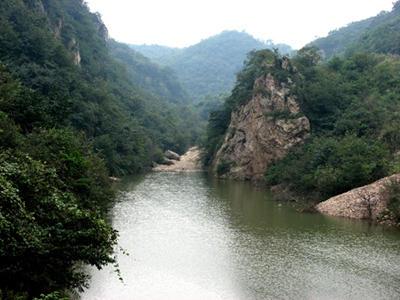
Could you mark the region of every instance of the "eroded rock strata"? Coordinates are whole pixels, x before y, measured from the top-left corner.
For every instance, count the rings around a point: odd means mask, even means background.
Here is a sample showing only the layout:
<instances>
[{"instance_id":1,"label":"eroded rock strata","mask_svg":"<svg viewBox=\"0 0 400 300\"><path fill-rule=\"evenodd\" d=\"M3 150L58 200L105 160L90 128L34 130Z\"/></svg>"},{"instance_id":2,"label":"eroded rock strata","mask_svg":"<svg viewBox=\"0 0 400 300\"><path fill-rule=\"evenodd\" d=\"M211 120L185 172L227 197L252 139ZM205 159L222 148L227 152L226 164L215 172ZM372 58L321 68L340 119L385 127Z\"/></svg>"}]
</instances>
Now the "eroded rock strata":
<instances>
[{"instance_id":1,"label":"eroded rock strata","mask_svg":"<svg viewBox=\"0 0 400 300\"><path fill-rule=\"evenodd\" d=\"M236 111L232 112L231 122L223 144L217 154L213 166L213 172L222 178L242 180L258 180L262 178L262 174L266 169L269 163L278 158L282 158L287 152L290 147L303 144L304 140L310 132L310 123L306 116L299 116L300 110L295 98L290 89L293 85L292 80L288 77L288 83L281 83L272 74L268 73L255 81L253 90L257 92L247 104L239 107ZM219 171L224 164L228 167L223 172ZM284 113L284 117L275 116L280 112ZM287 64L283 63L281 68L285 68Z\"/></svg>"}]
</instances>

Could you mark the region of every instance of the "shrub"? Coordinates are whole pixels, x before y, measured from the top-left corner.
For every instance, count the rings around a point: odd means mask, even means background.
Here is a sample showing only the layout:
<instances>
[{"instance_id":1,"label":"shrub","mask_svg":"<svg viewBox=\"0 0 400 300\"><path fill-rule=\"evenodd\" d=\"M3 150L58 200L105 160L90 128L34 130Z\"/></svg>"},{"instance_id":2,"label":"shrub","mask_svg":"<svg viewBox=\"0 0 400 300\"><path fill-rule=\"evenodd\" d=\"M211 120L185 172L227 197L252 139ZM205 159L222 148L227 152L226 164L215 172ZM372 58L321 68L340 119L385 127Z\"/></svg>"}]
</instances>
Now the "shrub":
<instances>
[{"instance_id":1,"label":"shrub","mask_svg":"<svg viewBox=\"0 0 400 300\"><path fill-rule=\"evenodd\" d=\"M221 163L218 164L216 168L216 172L220 177L228 172L229 172L230 168L233 163L232 161L226 162L228 161L222 160Z\"/></svg>"},{"instance_id":2,"label":"shrub","mask_svg":"<svg viewBox=\"0 0 400 300\"><path fill-rule=\"evenodd\" d=\"M391 211L396 217L396 218L400 219L400 180L394 180L392 179L389 183L384 186L384 191L383 191L387 198L387 202L386 205L389 211Z\"/></svg>"}]
</instances>

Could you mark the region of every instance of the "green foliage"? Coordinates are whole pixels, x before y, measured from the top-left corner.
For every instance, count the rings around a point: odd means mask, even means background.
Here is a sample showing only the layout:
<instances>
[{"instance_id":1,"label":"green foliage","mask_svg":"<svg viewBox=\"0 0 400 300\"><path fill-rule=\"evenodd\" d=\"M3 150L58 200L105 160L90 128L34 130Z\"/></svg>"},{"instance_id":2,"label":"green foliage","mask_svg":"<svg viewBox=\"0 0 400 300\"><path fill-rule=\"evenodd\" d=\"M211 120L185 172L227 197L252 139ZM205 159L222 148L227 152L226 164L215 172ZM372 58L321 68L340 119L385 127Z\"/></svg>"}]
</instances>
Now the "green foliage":
<instances>
[{"instance_id":1,"label":"green foliage","mask_svg":"<svg viewBox=\"0 0 400 300\"><path fill-rule=\"evenodd\" d=\"M1 289L0 291L0 300L26 300L28 297L28 295L25 291L24 293L11 291L12 290L5 290L4 293Z\"/></svg>"},{"instance_id":2,"label":"green foliage","mask_svg":"<svg viewBox=\"0 0 400 300\"><path fill-rule=\"evenodd\" d=\"M66 297L61 297L59 292L56 291L54 292L46 295L42 294L41 293L40 298L35 298L32 300L68 300L68 298Z\"/></svg>"},{"instance_id":3,"label":"green foliage","mask_svg":"<svg viewBox=\"0 0 400 300\"><path fill-rule=\"evenodd\" d=\"M311 44L316 46L321 49L324 55L325 61L330 60L334 56L344 56L346 53L349 54L357 52L355 49L351 50L365 31L366 32L388 21L392 17L392 13L385 12L381 11L377 16L373 17L363 20L351 23L344 27L329 32L328 36L323 38L319 38L310 43Z\"/></svg>"},{"instance_id":4,"label":"green foliage","mask_svg":"<svg viewBox=\"0 0 400 300\"><path fill-rule=\"evenodd\" d=\"M88 276L83 272L76 269L76 264L81 263L96 265L99 269L103 265L114 261L112 255L117 236L115 231L102 220L97 204L93 204L83 201L82 191L62 181L57 169L52 166L57 163L44 161L35 158L31 155L18 149L5 150L7 145L3 145L3 151L0 156L0 194L1 209L0 238L1 242L0 251L0 276L1 288L17 291L26 291L31 295L37 295L41 292L49 292L56 290L82 288L87 286ZM91 181L92 189L99 189L107 193L106 189L96 182ZM88 174L94 169L90 168L86 170ZM28 136L24 142L30 141ZM64 162L65 166L70 163Z\"/></svg>"},{"instance_id":5,"label":"green foliage","mask_svg":"<svg viewBox=\"0 0 400 300\"><path fill-rule=\"evenodd\" d=\"M376 16L360 21L351 23L345 27L331 31L327 37L317 39L310 44L317 45L323 51L325 60L329 60L334 56L350 56L355 53L363 51L371 53L400 54L399 34L400 30L400 17L398 11L399 1L393 2L393 8L391 12L382 11Z\"/></svg>"},{"instance_id":6,"label":"green foliage","mask_svg":"<svg viewBox=\"0 0 400 300\"><path fill-rule=\"evenodd\" d=\"M310 64L308 67L302 64L301 68L310 68L316 75L305 77L296 90L302 110L309 119L312 127L313 137L308 140L305 147L291 150L284 158L270 165L266 171L265 177L270 186L285 183L302 198L317 202L359 186L367 184L392 173L397 163L391 154L399 150L399 140L397 134L400 99L398 95L399 89L397 81L400 77L398 57L377 55L356 52L353 56L346 58L335 57L325 65ZM299 64L298 59L293 62Z\"/></svg>"},{"instance_id":7,"label":"green foliage","mask_svg":"<svg viewBox=\"0 0 400 300\"><path fill-rule=\"evenodd\" d=\"M220 177L228 172L229 172L230 168L233 163L234 162L228 161L230 162L224 161L223 161L219 163L216 168L216 172Z\"/></svg>"},{"instance_id":8,"label":"green foliage","mask_svg":"<svg viewBox=\"0 0 400 300\"><path fill-rule=\"evenodd\" d=\"M387 175L390 168L388 161L388 151L380 144L364 137L358 139L356 135L347 135L339 138L322 137L314 140L307 146L302 149L294 149L284 158L271 165L266 171L265 177L269 185L275 185L282 182L289 183L292 190L301 195L313 194L320 201L352 189L372 182Z\"/></svg>"},{"instance_id":9,"label":"green foliage","mask_svg":"<svg viewBox=\"0 0 400 300\"><path fill-rule=\"evenodd\" d=\"M222 92L224 93L220 93L217 95L213 95L207 94L204 99L204 100L197 102L193 104L194 109L197 111L201 119L205 121L209 119L209 116L211 111L219 109L221 107L227 97L231 96L229 92Z\"/></svg>"},{"instance_id":10,"label":"green foliage","mask_svg":"<svg viewBox=\"0 0 400 300\"><path fill-rule=\"evenodd\" d=\"M176 76L170 67L160 66L152 62L147 58L131 49L126 45L121 44L111 40L109 44L111 48L111 54L126 65L130 79L147 91L139 91L141 96L146 99L142 106L145 112L136 116L141 125L152 131L147 133L155 144L153 148L157 153L157 146L164 151L169 150L182 154L186 151L189 145L193 145L199 136L204 127L204 124L192 107L186 106L189 97L180 84ZM153 157L153 152L148 155Z\"/></svg>"},{"instance_id":11,"label":"green foliage","mask_svg":"<svg viewBox=\"0 0 400 300\"><path fill-rule=\"evenodd\" d=\"M215 157L215 155L219 149L222 145L224 136L226 132L230 122L232 109L226 100L222 108L210 112L210 116L208 121L204 138L200 141L200 145L203 149L201 160L205 166L210 166Z\"/></svg>"},{"instance_id":12,"label":"green foliage","mask_svg":"<svg viewBox=\"0 0 400 300\"><path fill-rule=\"evenodd\" d=\"M157 62L164 56L171 54L180 50L180 48L175 47L171 47L159 45L151 44L153 45L148 45L144 44L140 45L128 44L131 48L143 54L150 59Z\"/></svg>"},{"instance_id":13,"label":"green foliage","mask_svg":"<svg viewBox=\"0 0 400 300\"><path fill-rule=\"evenodd\" d=\"M393 193L388 200L387 205L388 209L395 214L395 215L398 219L400 216L400 193Z\"/></svg>"},{"instance_id":14,"label":"green foliage","mask_svg":"<svg viewBox=\"0 0 400 300\"><path fill-rule=\"evenodd\" d=\"M356 41L348 46L345 54L350 55L356 52L366 51L371 53L400 54L400 44L399 40L400 34L399 35L400 27L400 15L396 12L396 3L398 5L399 1L397 1L394 5L392 12L387 13L384 17L379 15L375 18L380 18L383 20L376 20L360 35Z\"/></svg>"},{"instance_id":15,"label":"green foliage","mask_svg":"<svg viewBox=\"0 0 400 300\"><path fill-rule=\"evenodd\" d=\"M19 0L0 4L0 58L14 77L19 79L20 83L12 83L21 86L2 103L0 109L4 111L22 127L23 131L31 131L37 127L47 128L69 126L76 130L84 132L87 138L92 139L95 148L105 160L110 171L114 176L145 170L150 167L153 152L169 149L182 154L199 136L203 125L194 111L179 102L186 102L188 97L174 76L171 68L158 66L126 46L111 40L108 44L112 54L125 63L118 62L111 56L107 43L107 31L98 14L90 13L86 5L80 0L51 1L42 0L43 7L36 3ZM9 85L7 76L2 77L2 87ZM73 61L79 53L81 61ZM134 85L133 80L148 91ZM0 73L5 75L3 67ZM0 93L8 93L6 89ZM163 98L156 97L152 92Z\"/></svg>"},{"instance_id":16,"label":"green foliage","mask_svg":"<svg viewBox=\"0 0 400 300\"><path fill-rule=\"evenodd\" d=\"M322 61L322 56L318 47L313 45L304 47L298 51L296 55L293 59L293 63L303 77L310 81L317 76L317 72L315 67Z\"/></svg>"},{"instance_id":17,"label":"green foliage","mask_svg":"<svg viewBox=\"0 0 400 300\"><path fill-rule=\"evenodd\" d=\"M235 87L233 88L231 97L227 101L232 103L231 107L238 105L245 105L255 93L260 93L260 90L254 88L255 80L260 77L269 73L280 83L287 83L290 77L293 81L297 81L297 79L294 75L296 71L292 65L291 61L284 57L281 56L275 48L273 52L267 48L263 50L255 51L251 51L247 54L247 58L244 62L243 69L236 74L237 78ZM287 64L286 68L282 68L283 60L287 60ZM268 95L268 92L264 91L262 92Z\"/></svg>"},{"instance_id":18,"label":"green foliage","mask_svg":"<svg viewBox=\"0 0 400 300\"><path fill-rule=\"evenodd\" d=\"M109 200L113 198L113 192L109 183L107 171L103 161L93 152L93 148L91 144L84 136L63 130L50 129L36 131L26 136L27 140L21 147L25 152L29 152L35 159L46 162L46 165L55 169L57 175L74 195L80 207L93 210L104 212L108 211L112 202Z\"/></svg>"},{"instance_id":19,"label":"green foliage","mask_svg":"<svg viewBox=\"0 0 400 300\"><path fill-rule=\"evenodd\" d=\"M152 105L144 105L147 94L133 85L123 65L112 59L106 47L105 27L98 15L91 13L81 0L48 1L15 1L0 2L0 58L6 67L0 66L0 282L1 297L30 298L44 294L43 299L58 299L57 290L81 290L88 286L88 275L77 266L89 264L100 268L106 264L115 262L114 249L117 237L116 231L106 224L103 217L113 203L113 191L108 180L107 164L114 174L121 174L145 169L149 166L152 153L159 153L162 137L158 130L143 126L146 119L152 119ZM160 109L153 113L161 119L161 125L169 124L166 130L178 126L167 111L161 118ZM188 137L182 133L175 136L171 132L168 138L182 149L187 146ZM82 60L74 62L78 52ZM151 101L157 103L157 98L152 96Z\"/></svg>"},{"instance_id":20,"label":"green foliage","mask_svg":"<svg viewBox=\"0 0 400 300\"><path fill-rule=\"evenodd\" d=\"M400 182L397 180L392 180L391 182L384 187L384 192L387 196L387 201L386 206L390 212L391 212L395 215L397 219L400 219Z\"/></svg>"},{"instance_id":21,"label":"green foliage","mask_svg":"<svg viewBox=\"0 0 400 300\"><path fill-rule=\"evenodd\" d=\"M5 67L0 65L0 97L2 100L0 103L0 110L4 111L11 118L20 125L24 131L32 131L33 128L38 127L50 128L51 127L65 125L69 116L72 112L73 103L67 95L61 95L54 89L49 92L48 96L44 96L39 90L33 90L25 88L18 82L13 79L12 75L6 72Z\"/></svg>"},{"instance_id":22,"label":"green foliage","mask_svg":"<svg viewBox=\"0 0 400 300\"><path fill-rule=\"evenodd\" d=\"M165 66L161 66L151 61L141 53L135 51L127 45L119 43L112 39L107 42L111 51L111 55L122 62L127 66L128 73L133 82L143 89L153 93L158 97L173 103L189 103L189 96L182 86L171 67Z\"/></svg>"}]
</instances>

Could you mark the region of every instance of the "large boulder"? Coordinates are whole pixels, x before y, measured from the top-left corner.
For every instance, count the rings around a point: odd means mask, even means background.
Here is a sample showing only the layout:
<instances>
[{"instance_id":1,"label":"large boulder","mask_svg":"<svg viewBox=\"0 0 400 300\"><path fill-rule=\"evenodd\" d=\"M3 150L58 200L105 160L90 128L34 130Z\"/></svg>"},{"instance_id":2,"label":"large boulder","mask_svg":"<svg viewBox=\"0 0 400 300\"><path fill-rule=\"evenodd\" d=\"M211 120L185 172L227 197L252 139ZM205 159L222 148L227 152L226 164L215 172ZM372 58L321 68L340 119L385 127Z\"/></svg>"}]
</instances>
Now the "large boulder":
<instances>
[{"instance_id":1,"label":"large boulder","mask_svg":"<svg viewBox=\"0 0 400 300\"><path fill-rule=\"evenodd\" d=\"M162 164L165 165L169 165L167 166L174 165L175 164L173 160L167 159L166 158Z\"/></svg>"},{"instance_id":2,"label":"large boulder","mask_svg":"<svg viewBox=\"0 0 400 300\"><path fill-rule=\"evenodd\" d=\"M164 152L165 157L168 159L180 161L180 158L179 154L176 153L172 151L168 150Z\"/></svg>"},{"instance_id":3,"label":"large boulder","mask_svg":"<svg viewBox=\"0 0 400 300\"><path fill-rule=\"evenodd\" d=\"M396 174L389 177L383 178L371 184L357 188L331 198L317 205L316 209L320 212L328 215L342 217L358 219L375 219L381 215L386 209L386 198L383 192L385 185L390 183L393 180L400 180L400 174Z\"/></svg>"}]
</instances>

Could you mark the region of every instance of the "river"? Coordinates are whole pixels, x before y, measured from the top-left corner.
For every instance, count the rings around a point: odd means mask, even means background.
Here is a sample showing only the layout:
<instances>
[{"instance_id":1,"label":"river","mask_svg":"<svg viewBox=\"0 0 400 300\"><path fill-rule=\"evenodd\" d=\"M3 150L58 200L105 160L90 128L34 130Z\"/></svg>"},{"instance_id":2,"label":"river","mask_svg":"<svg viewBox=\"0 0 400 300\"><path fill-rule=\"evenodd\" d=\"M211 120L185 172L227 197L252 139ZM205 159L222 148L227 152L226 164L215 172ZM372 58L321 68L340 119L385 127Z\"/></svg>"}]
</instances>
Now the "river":
<instances>
[{"instance_id":1,"label":"river","mask_svg":"<svg viewBox=\"0 0 400 300\"><path fill-rule=\"evenodd\" d=\"M89 269L92 278L89 289L82 294L82 299L123 300L127 299L154 300L174 299L178 300L261 299L400 299L400 231L373 225L365 221L334 218L318 214L298 213L291 203L273 202L269 193L246 182L223 181L212 177L205 173L153 173L127 177L117 186L118 201L110 216L111 224L120 232L119 246L126 250L129 255L119 252L118 258L119 268L123 281L119 280L113 266L107 267L100 271L94 268Z\"/></svg>"}]
</instances>

